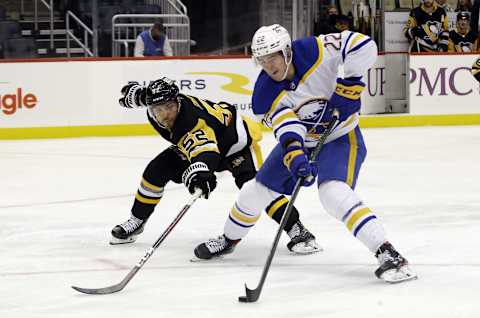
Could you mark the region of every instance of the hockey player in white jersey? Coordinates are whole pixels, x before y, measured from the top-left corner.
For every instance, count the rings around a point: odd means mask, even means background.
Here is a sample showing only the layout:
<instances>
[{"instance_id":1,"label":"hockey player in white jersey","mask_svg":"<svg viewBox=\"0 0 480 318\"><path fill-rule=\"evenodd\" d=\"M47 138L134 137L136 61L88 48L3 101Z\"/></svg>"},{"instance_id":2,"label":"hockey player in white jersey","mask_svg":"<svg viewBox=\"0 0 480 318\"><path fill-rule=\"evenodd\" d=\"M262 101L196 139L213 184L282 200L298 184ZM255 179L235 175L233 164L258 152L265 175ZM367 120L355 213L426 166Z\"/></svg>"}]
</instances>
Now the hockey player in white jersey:
<instances>
[{"instance_id":1,"label":"hockey player in white jersey","mask_svg":"<svg viewBox=\"0 0 480 318\"><path fill-rule=\"evenodd\" d=\"M366 149L359 126L360 96L365 86L361 79L377 58L377 46L368 36L351 31L303 38L292 42L286 29L276 24L259 28L252 39L252 52L254 60L263 68L255 83L252 101L254 114L264 123L271 126L278 143L268 157L255 178L244 185L232 210L237 214L242 214L253 220L279 193L290 195L298 177L307 177L304 186L310 186L317 180L318 194L323 207L331 216L343 222L349 231L375 255L380 265L374 274L379 278L392 283L409 280L418 277L409 269L407 260L389 243L381 222L354 191L360 168L366 155ZM327 139L315 161L309 163L308 154L315 146L331 118L334 108L340 112L339 122ZM248 224L234 239L240 239L246 235L252 224ZM214 239L203 243L205 248L218 247ZM341 64L344 68L343 77L339 77L338 70Z\"/></svg>"}]
</instances>

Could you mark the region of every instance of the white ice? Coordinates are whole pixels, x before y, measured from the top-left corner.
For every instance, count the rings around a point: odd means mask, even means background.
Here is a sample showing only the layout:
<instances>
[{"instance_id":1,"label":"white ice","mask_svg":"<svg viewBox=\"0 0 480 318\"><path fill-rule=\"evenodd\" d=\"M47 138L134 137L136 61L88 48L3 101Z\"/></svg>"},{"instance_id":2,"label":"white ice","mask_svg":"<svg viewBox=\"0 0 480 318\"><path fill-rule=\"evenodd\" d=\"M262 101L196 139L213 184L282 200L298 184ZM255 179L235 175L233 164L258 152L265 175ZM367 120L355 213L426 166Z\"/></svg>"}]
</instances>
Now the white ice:
<instances>
[{"instance_id":1,"label":"white ice","mask_svg":"<svg viewBox=\"0 0 480 318\"><path fill-rule=\"evenodd\" d=\"M338 222L324 212L313 188L303 188L297 202L303 222L316 236L326 251L308 256L291 256L286 248L287 238L283 235L259 302L251 304L239 303L237 298L244 294L244 282L251 288L255 288L278 226L264 214L232 255L209 263L192 263L193 248L204 240L222 233L224 222L238 191L229 175L220 174L219 185L210 199L197 201L151 258L124 290L116 294L94 296L77 293L69 286L102 287L118 283L139 260L189 199L190 195L181 185L169 184L164 198L136 243L122 246L109 246L108 241L111 228L128 218L134 194L145 165L167 145L160 137L92 138L0 142L0 317L63 317L135 318L160 317L337 317L408 317L463 318L480 316L480 126L365 129L364 134L369 152L361 173L357 189L359 194L385 224L390 240L409 260L420 279L391 286L375 278L376 259ZM275 144L271 135L266 135L262 143L265 153Z\"/></svg>"}]
</instances>

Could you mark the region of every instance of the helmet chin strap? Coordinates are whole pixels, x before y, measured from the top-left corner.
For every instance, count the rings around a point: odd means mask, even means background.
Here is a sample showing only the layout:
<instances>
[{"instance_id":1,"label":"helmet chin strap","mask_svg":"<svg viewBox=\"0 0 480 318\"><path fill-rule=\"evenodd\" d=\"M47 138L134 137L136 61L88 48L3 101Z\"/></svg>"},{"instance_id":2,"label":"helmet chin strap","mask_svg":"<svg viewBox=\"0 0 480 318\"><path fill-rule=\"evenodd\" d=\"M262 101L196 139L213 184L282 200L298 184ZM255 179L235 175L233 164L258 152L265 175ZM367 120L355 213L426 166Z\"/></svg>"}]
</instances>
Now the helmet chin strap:
<instances>
[{"instance_id":1,"label":"helmet chin strap","mask_svg":"<svg viewBox=\"0 0 480 318\"><path fill-rule=\"evenodd\" d=\"M288 57L286 55L285 58L286 68L281 80L282 80L282 81L286 79L287 74L292 61L293 56L293 52L290 51L290 58L287 60Z\"/></svg>"}]
</instances>

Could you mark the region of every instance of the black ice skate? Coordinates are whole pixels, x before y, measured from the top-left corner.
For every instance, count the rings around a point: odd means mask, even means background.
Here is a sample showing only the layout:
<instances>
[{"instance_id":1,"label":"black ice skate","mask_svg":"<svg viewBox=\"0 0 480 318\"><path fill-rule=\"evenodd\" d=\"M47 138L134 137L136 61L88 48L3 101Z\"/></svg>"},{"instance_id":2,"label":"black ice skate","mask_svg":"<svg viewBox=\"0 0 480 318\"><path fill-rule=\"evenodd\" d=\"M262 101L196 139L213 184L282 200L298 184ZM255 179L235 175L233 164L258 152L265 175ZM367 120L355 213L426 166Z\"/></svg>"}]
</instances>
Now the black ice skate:
<instances>
[{"instance_id":1,"label":"black ice skate","mask_svg":"<svg viewBox=\"0 0 480 318\"><path fill-rule=\"evenodd\" d=\"M407 260L397 252L393 246L389 242L385 242L378 250L375 255L378 259L379 267L375 272L376 277L390 283L397 283L409 280L416 279L417 275L409 269Z\"/></svg>"},{"instance_id":2,"label":"black ice skate","mask_svg":"<svg viewBox=\"0 0 480 318\"><path fill-rule=\"evenodd\" d=\"M297 221L293 226L287 233L292 240L287 244L287 248L292 252L296 254L308 254L315 253L319 251L324 250L315 242L315 236L306 229L300 221Z\"/></svg>"},{"instance_id":3,"label":"black ice skate","mask_svg":"<svg viewBox=\"0 0 480 318\"><path fill-rule=\"evenodd\" d=\"M197 246L194 251L195 256L199 259L206 260L223 255L229 254L233 252L236 245L241 240L231 240L226 238L223 234L217 238L209 239L208 241Z\"/></svg>"},{"instance_id":4,"label":"black ice skate","mask_svg":"<svg viewBox=\"0 0 480 318\"><path fill-rule=\"evenodd\" d=\"M114 227L111 232L112 236L110 242L111 245L124 244L128 243L132 243L136 241L137 236L143 232L144 226L147 220L143 220L139 219L132 215L127 221L121 224Z\"/></svg>"}]
</instances>

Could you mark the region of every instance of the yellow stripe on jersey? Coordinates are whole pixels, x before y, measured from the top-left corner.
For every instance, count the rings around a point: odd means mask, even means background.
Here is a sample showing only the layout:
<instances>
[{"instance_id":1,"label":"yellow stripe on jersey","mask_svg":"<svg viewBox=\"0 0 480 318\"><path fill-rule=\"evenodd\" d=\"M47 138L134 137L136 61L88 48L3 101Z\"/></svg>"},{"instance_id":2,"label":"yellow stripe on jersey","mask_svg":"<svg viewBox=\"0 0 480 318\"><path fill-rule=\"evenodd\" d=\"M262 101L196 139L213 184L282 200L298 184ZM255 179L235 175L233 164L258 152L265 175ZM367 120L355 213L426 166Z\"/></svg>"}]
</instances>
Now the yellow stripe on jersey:
<instances>
[{"instance_id":1,"label":"yellow stripe on jersey","mask_svg":"<svg viewBox=\"0 0 480 318\"><path fill-rule=\"evenodd\" d=\"M190 161L195 157L204 152L209 151L219 153L218 145L214 130L206 123L204 119L200 118L197 123L196 126L180 139L177 145L182 153L186 155L187 159Z\"/></svg>"},{"instance_id":2,"label":"yellow stripe on jersey","mask_svg":"<svg viewBox=\"0 0 480 318\"><path fill-rule=\"evenodd\" d=\"M159 192L163 190L163 187L159 187L152 184L147 181L143 178L142 177L141 183L147 187L149 189L155 192Z\"/></svg>"},{"instance_id":3,"label":"yellow stripe on jersey","mask_svg":"<svg viewBox=\"0 0 480 318\"><path fill-rule=\"evenodd\" d=\"M314 38L316 39L318 50L318 57L316 61L310 68L303 76L299 83L301 83L305 82L305 81L321 63L323 59L323 44L320 38L318 37Z\"/></svg>"},{"instance_id":4,"label":"yellow stripe on jersey","mask_svg":"<svg viewBox=\"0 0 480 318\"><path fill-rule=\"evenodd\" d=\"M231 211L231 216L235 219L247 224L253 224L259 219L261 214L260 213L256 216L249 216L237 210L235 206L234 206Z\"/></svg>"},{"instance_id":5,"label":"yellow stripe on jersey","mask_svg":"<svg viewBox=\"0 0 480 318\"><path fill-rule=\"evenodd\" d=\"M372 212L371 211L369 208L365 207L353 213L346 224L346 228L347 227L349 231L353 231L353 227L354 225L359 219L368 214Z\"/></svg>"},{"instance_id":6,"label":"yellow stripe on jersey","mask_svg":"<svg viewBox=\"0 0 480 318\"><path fill-rule=\"evenodd\" d=\"M359 85L349 86L344 85L338 82L336 87L335 92L339 95L352 100L356 100L360 99L364 86Z\"/></svg>"},{"instance_id":7,"label":"yellow stripe on jersey","mask_svg":"<svg viewBox=\"0 0 480 318\"><path fill-rule=\"evenodd\" d=\"M288 200L286 197L282 196L280 200L279 200L273 205L268 209L267 213L272 219L273 217L273 215L278 211L280 207L285 206L283 205L288 204Z\"/></svg>"},{"instance_id":8,"label":"yellow stripe on jersey","mask_svg":"<svg viewBox=\"0 0 480 318\"><path fill-rule=\"evenodd\" d=\"M364 34L358 33L357 34L353 39L351 42L350 47L349 45L348 51L353 48L354 45L361 39L365 38Z\"/></svg>"},{"instance_id":9,"label":"yellow stripe on jersey","mask_svg":"<svg viewBox=\"0 0 480 318\"><path fill-rule=\"evenodd\" d=\"M247 129L249 134L253 141L254 141L258 142L262 140L263 136L261 125L246 115L241 115L242 120L247 124Z\"/></svg>"},{"instance_id":10,"label":"yellow stripe on jersey","mask_svg":"<svg viewBox=\"0 0 480 318\"><path fill-rule=\"evenodd\" d=\"M146 204L158 204L160 201L160 199L152 199L146 198L142 196L137 192L135 198L139 201Z\"/></svg>"},{"instance_id":11,"label":"yellow stripe on jersey","mask_svg":"<svg viewBox=\"0 0 480 318\"><path fill-rule=\"evenodd\" d=\"M298 118L293 111L290 110L284 114L279 116L275 116L275 118L272 124L273 127L275 127L280 124L284 121L288 119L293 119L298 120ZM282 111L283 113L283 110Z\"/></svg>"},{"instance_id":12,"label":"yellow stripe on jersey","mask_svg":"<svg viewBox=\"0 0 480 318\"><path fill-rule=\"evenodd\" d=\"M347 178L346 182L351 188L353 185L353 181L354 177L356 160L357 156L357 139L356 135L355 130L353 130L348 133L348 135L350 146L349 158L348 163Z\"/></svg>"}]
</instances>

